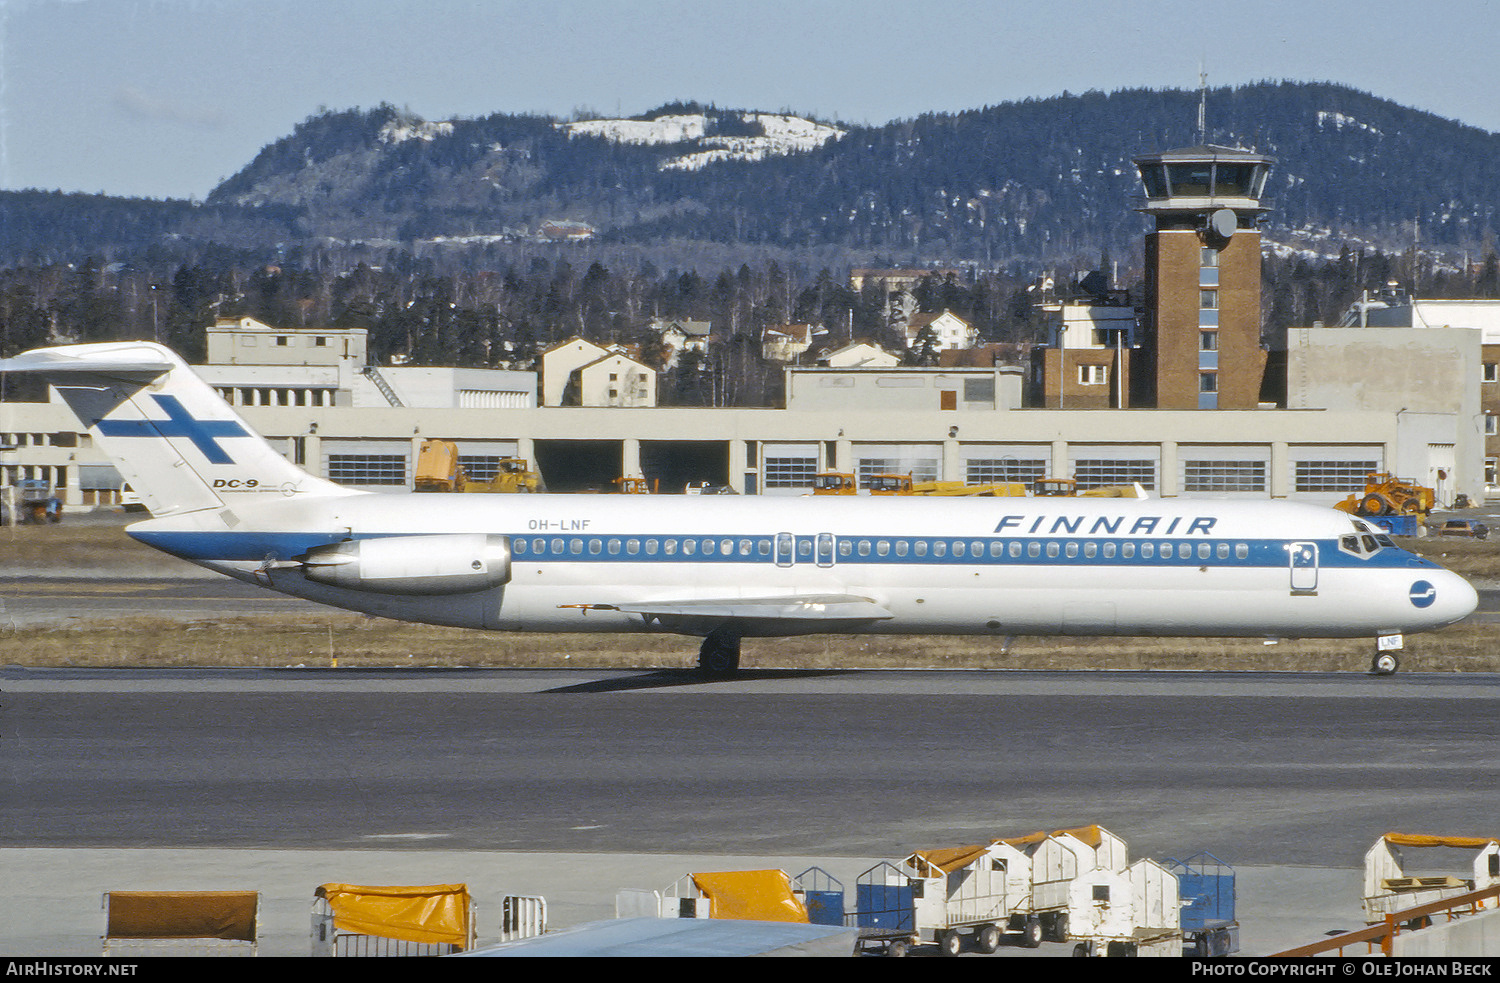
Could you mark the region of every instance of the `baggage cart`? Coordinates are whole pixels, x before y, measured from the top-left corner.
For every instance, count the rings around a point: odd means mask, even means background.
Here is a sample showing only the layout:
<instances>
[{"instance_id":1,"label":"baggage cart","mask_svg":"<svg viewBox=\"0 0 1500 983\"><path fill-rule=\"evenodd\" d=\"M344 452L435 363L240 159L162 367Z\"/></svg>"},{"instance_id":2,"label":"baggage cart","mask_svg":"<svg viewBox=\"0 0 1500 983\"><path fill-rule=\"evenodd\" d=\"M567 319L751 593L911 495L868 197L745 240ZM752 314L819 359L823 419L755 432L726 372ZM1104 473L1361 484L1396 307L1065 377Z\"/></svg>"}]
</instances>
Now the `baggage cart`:
<instances>
[{"instance_id":1,"label":"baggage cart","mask_svg":"<svg viewBox=\"0 0 1500 983\"><path fill-rule=\"evenodd\" d=\"M855 926L859 929L861 951L878 948L891 957L905 955L913 945L937 944L945 956L958 956L970 940L981 953L997 950L1011 916L1006 900L1006 870L995 862L986 846L967 846L957 848L916 852L897 865L884 861L860 875L856 888Z\"/></svg>"},{"instance_id":2,"label":"baggage cart","mask_svg":"<svg viewBox=\"0 0 1500 983\"><path fill-rule=\"evenodd\" d=\"M1168 859L1167 866L1177 876L1182 903L1180 918L1184 941L1184 954L1202 957L1227 956L1239 950L1239 927L1235 917L1235 875L1232 867L1210 853L1202 852L1185 860Z\"/></svg>"}]
</instances>

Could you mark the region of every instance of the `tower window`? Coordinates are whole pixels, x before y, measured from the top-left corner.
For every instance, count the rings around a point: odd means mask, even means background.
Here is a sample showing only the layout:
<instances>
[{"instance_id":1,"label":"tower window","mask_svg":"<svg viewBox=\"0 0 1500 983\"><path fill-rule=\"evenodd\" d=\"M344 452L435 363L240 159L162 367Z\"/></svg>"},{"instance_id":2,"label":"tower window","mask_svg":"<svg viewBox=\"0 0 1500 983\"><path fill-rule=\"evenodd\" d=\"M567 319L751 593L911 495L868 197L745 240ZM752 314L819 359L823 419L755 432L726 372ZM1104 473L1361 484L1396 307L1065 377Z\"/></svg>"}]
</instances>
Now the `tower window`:
<instances>
[{"instance_id":1,"label":"tower window","mask_svg":"<svg viewBox=\"0 0 1500 983\"><path fill-rule=\"evenodd\" d=\"M1219 251L1212 246L1204 245L1200 247L1200 266L1204 268L1215 268L1219 266Z\"/></svg>"},{"instance_id":2,"label":"tower window","mask_svg":"<svg viewBox=\"0 0 1500 983\"><path fill-rule=\"evenodd\" d=\"M1101 385L1106 383L1106 366L1100 365L1079 365L1079 383L1083 385Z\"/></svg>"},{"instance_id":3,"label":"tower window","mask_svg":"<svg viewBox=\"0 0 1500 983\"><path fill-rule=\"evenodd\" d=\"M1199 392L1205 394L1218 393L1217 380L1217 373L1206 372L1199 375Z\"/></svg>"},{"instance_id":4,"label":"tower window","mask_svg":"<svg viewBox=\"0 0 1500 983\"><path fill-rule=\"evenodd\" d=\"M1218 291L1206 289L1200 291L1200 309L1217 309L1219 305Z\"/></svg>"},{"instance_id":5,"label":"tower window","mask_svg":"<svg viewBox=\"0 0 1500 983\"><path fill-rule=\"evenodd\" d=\"M1200 331L1200 351L1209 352L1218 351L1219 345L1218 332L1214 331Z\"/></svg>"}]
</instances>

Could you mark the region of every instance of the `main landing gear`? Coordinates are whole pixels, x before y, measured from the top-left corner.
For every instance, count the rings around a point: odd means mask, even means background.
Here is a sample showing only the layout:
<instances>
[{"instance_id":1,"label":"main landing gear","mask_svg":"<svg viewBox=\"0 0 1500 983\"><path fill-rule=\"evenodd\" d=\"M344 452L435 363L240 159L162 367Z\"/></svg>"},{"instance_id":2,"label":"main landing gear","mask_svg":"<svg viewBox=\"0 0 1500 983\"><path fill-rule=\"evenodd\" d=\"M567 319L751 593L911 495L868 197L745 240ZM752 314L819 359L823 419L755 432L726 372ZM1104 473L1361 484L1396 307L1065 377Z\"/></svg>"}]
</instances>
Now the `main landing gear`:
<instances>
[{"instance_id":1,"label":"main landing gear","mask_svg":"<svg viewBox=\"0 0 1500 983\"><path fill-rule=\"evenodd\" d=\"M698 666L701 672L719 674L733 673L739 669L741 645L741 638L737 631L729 627L721 627L710 633L704 640L700 649Z\"/></svg>"}]
</instances>

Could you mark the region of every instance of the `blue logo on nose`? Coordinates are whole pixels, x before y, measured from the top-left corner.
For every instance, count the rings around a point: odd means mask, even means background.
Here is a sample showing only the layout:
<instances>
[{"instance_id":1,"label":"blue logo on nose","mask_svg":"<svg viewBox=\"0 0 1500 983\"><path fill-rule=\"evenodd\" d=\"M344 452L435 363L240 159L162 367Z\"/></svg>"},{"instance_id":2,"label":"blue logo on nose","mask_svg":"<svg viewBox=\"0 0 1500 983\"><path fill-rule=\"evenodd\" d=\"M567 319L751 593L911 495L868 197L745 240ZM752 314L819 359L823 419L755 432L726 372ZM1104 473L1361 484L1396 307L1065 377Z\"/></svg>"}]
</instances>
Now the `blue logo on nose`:
<instances>
[{"instance_id":1,"label":"blue logo on nose","mask_svg":"<svg viewBox=\"0 0 1500 983\"><path fill-rule=\"evenodd\" d=\"M1416 608L1426 608L1432 605L1436 598L1436 588L1430 583L1424 580L1415 582L1410 588L1409 599Z\"/></svg>"}]
</instances>

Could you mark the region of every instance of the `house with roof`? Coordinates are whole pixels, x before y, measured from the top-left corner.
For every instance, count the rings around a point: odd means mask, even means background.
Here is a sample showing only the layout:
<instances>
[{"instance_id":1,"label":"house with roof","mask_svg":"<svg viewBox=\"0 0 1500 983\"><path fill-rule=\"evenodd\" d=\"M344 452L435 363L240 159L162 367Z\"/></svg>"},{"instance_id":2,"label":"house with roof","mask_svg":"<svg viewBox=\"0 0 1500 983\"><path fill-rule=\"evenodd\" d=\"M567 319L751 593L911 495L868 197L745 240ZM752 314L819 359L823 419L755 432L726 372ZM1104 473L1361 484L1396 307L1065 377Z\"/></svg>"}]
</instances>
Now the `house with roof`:
<instances>
[{"instance_id":1,"label":"house with roof","mask_svg":"<svg viewBox=\"0 0 1500 983\"><path fill-rule=\"evenodd\" d=\"M812 346L815 336L826 332L808 323L767 325L762 332L762 357L769 361L788 362L796 361Z\"/></svg>"},{"instance_id":2,"label":"house with roof","mask_svg":"<svg viewBox=\"0 0 1500 983\"><path fill-rule=\"evenodd\" d=\"M916 347L924 331L930 329L933 333L938 350L973 348L978 335L977 329L947 309L939 313L921 313L911 316L906 323L905 338L908 348Z\"/></svg>"},{"instance_id":3,"label":"house with roof","mask_svg":"<svg viewBox=\"0 0 1500 983\"><path fill-rule=\"evenodd\" d=\"M712 328L711 322L685 319L655 319L647 326L657 333L662 344L670 352L663 366L669 369L676 366L679 354L683 351L697 351L707 354Z\"/></svg>"},{"instance_id":4,"label":"house with roof","mask_svg":"<svg viewBox=\"0 0 1500 983\"><path fill-rule=\"evenodd\" d=\"M894 367L900 364L900 357L870 342L855 342L828 352L818 358L818 364L832 368L885 368Z\"/></svg>"},{"instance_id":5,"label":"house with roof","mask_svg":"<svg viewBox=\"0 0 1500 983\"><path fill-rule=\"evenodd\" d=\"M631 407L656 405L656 371L637 358L627 346L615 344L605 347L575 336L543 352L541 357L542 369L541 391L543 406Z\"/></svg>"},{"instance_id":6,"label":"house with roof","mask_svg":"<svg viewBox=\"0 0 1500 983\"><path fill-rule=\"evenodd\" d=\"M656 405L657 394L656 371L623 350L612 350L600 358L576 370L572 375L576 381L577 405L589 407L652 407Z\"/></svg>"}]
</instances>

